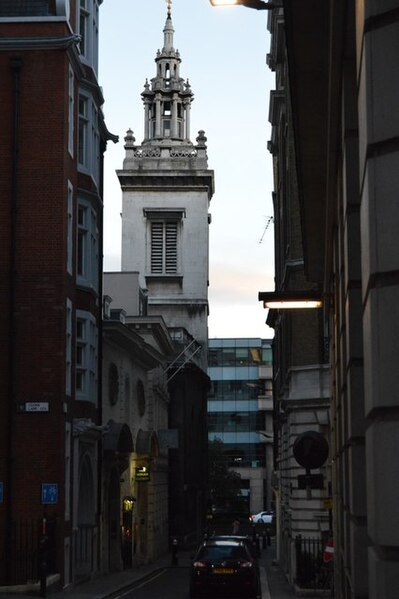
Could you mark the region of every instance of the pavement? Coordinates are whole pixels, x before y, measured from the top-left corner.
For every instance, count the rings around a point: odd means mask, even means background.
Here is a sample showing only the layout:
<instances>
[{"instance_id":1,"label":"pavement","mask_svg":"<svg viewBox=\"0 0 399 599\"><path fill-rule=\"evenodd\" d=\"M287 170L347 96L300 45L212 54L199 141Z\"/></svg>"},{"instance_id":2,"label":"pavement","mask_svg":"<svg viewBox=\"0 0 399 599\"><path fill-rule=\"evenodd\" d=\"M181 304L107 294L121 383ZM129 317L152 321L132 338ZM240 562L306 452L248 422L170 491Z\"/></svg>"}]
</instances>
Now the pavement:
<instances>
[{"instance_id":1,"label":"pavement","mask_svg":"<svg viewBox=\"0 0 399 599\"><path fill-rule=\"evenodd\" d=\"M275 540L273 537L271 541L271 546L266 549L262 550L261 562L265 569L267 589L268 595L262 595L262 599L291 599L296 597L293 587L289 583L285 574L276 562L275 560L276 556L275 551Z\"/></svg>"},{"instance_id":2,"label":"pavement","mask_svg":"<svg viewBox=\"0 0 399 599\"><path fill-rule=\"evenodd\" d=\"M189 568L191 561L190 557L194 551L179 551L177 566L172 564L171 554L166 554L150 564L144 564L124 571L102 576L58 592L52 592L48 588L47 595L48 599L122 599L128 593L131 588L156 576L165 568ZM293 589L289 584L284 574L275 562L274 538L271 545L262 551L259 559L262 587L262 599L292 599L296 596ZM27 599L27 593L3 592L0 587L0 599ZM38 596L38 592L29 594Z\"/></svg>"}]
</instances>

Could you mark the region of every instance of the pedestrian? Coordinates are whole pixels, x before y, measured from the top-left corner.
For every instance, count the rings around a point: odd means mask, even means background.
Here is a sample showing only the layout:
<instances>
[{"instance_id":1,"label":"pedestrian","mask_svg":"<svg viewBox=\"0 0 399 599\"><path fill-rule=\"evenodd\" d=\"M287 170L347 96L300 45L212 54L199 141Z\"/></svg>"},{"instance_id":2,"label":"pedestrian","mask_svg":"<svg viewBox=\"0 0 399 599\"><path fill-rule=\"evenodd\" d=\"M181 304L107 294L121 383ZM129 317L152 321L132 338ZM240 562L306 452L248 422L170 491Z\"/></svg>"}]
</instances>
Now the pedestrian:
<instances>
[{"instance_id":1,"label":"pedestrian","mask_svg":"<svg viewBox=\"0 0 399 599\"><path fill-rule=\"evenodd\" d=\"M235 519L232 524L232 534L234 535L238 535L240 527L240 521L236 519Z\"/></svg>"},{"instance_id":2,"label":"pedestrian","mask_svg":"<svg viewBox=\"0 0 399 599\"><path fill-rule=\"evenodd\" d=\"M267 545L270 546L271 544L271 533L270 526L267 526L266 529L266 535Z\"/></svg>"},{"instance_id":3,"label":"pedestrian","mask_svg":"<svg viewBox=\"0 0 399 599\"><path fill-rule=\"evenodd\" d=\"M173 566L177 566L178 564L178 554L177 556L178 550L178 542L177 538L173 538L172 543L172 564Z\"/></svg>"},{"instance_id":4,"label":"pedestrian","mask_svg":"<svg viewBox=\"0 0 399 599\"><path fill-rule=\"evenodd\" d=\"M251 524L251 541L253 549L254 555L256 555L256 557L260 557L260 552L259 537L258 537L255 524Z\"/></svg>"}]
</instances>

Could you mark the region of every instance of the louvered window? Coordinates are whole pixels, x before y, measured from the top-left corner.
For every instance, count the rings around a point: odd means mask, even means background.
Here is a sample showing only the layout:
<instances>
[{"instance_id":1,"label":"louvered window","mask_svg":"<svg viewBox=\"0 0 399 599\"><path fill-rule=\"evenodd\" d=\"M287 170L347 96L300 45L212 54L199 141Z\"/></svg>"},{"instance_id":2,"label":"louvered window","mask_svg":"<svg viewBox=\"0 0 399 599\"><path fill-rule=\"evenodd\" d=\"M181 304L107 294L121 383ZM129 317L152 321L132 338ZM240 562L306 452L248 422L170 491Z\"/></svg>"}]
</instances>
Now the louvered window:
<instances>
[{"instance_id":1,"label":"louvered window","mask_svg":"<svg viewBox=\"0 0 399 599\"><path fill-rule=\"evenodd\" d=\"M177 273L177 222L151 222L151 272L155 274L172 274Z\"/></svg>"}]
</instances>

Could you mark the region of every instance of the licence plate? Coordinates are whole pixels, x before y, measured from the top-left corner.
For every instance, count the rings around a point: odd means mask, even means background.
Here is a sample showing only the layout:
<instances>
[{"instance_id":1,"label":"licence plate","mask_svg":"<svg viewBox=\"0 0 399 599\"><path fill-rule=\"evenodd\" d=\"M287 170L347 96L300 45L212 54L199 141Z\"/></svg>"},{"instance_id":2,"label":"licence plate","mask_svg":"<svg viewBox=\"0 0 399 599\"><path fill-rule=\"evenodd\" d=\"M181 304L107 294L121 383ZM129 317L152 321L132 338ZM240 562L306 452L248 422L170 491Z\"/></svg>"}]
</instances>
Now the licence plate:
<instances>
[{"instance_id":1,"label":"licence plate","mask_svg":"<svg viewBox=\"0 0 399 599\"><path fill-rule=\"evenodd\" d=\"M230 568L215 568L213 571L214 574L232 574L234 573L234 569Z\"/></svg>"}]
</instances>

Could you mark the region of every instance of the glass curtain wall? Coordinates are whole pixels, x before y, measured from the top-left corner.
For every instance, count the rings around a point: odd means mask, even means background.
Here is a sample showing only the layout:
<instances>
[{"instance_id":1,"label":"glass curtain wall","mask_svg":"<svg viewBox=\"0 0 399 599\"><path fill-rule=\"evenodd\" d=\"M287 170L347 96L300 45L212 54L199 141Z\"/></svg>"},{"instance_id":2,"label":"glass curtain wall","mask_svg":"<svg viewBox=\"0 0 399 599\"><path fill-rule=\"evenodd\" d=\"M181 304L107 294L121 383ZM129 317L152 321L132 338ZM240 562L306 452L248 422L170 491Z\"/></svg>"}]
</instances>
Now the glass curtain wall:
<instances>
[{"instance_id":1,"label":"glass curtain wall","mask_svg":"<svg viewBox=\"0 0 399 599\"><path fill-rule=\"evenodd\" d=\"M260 366L271 366L272 362L271 340L251 338L247 339L209 339L208 371L211 381L211 389L208 399L208 432L209 440L220 439L224 444L224 453L230 467L236 468L243 467L258 468L265 467L265 448L259 434L265 427L265 412L259 409L259 396L267 396L270 392L267 379L261 378Z\"/></svg>"}]
</instances>

